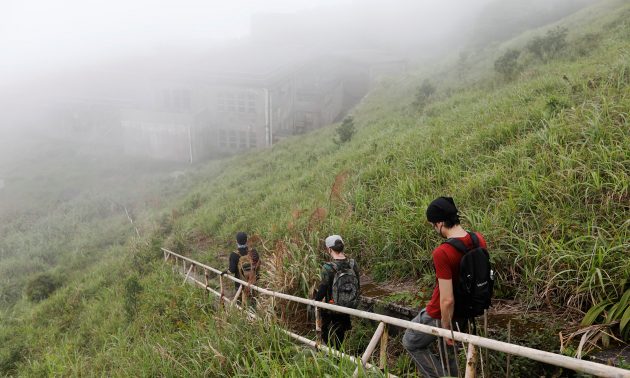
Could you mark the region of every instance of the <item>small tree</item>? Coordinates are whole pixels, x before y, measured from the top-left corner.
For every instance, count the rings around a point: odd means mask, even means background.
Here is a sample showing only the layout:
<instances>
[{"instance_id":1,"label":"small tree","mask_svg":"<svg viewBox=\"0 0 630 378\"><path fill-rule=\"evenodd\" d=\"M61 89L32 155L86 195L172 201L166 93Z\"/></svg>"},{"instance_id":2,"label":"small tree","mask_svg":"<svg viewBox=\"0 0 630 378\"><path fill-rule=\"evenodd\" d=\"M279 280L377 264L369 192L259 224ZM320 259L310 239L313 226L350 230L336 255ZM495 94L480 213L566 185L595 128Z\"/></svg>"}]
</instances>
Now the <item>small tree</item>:
<instances>
[{"instance_id":1,"label":"small tree","mask_svg":"<svg viewBox=\"0 0 630 378\"><path fill-rule=\"evenodd\" d=\"M520 55L520 51L513 49L508 49L504 54L495 61L494 66L496 71L503 76L503 78L507 80L511 80L515 77L519 70L518 59Z\"/></svg>"},{"instance_id":2,"label":"small tree","mask_svg":"<svg viewBox=\"0 0 630 378\"><path fill-rule=\"evenodd\" d=\"M338 137L333 141L339 145L345 143L351 140L355 132L354 122L352 116L346 116L342 122L336 129Z\"/></svg>"},{"instance_id":3,"label":"small tree","mask_svg":"<svg viewBox=\"0 0 630 378\"><path fill-rule=\"evenodd\" d=\"M469 52L467 51L460 51L459 56L457 63L457 68L458 76L460 80L463 79L466 73L469 69L469 64L468 60L469 56Z\"/></svg>"},{"instance_id":4,"label":"small tree","mask_svg":"<svg viewBox=\"0 0 630 378\"><path fill-rule=\"evenodd\" d=\"M125 283L124 306L125 311L128 321L132 321L137 312L138 304L138 297L143 288L139 282L137 277L134 275L127 279Z\"/></svg>"},{"instance_id":5,"label":"small tree","mask_svg":"<svg viewBox=\"0 0 630 378\"><path fill-rule=\"evenodd\" d=\"M422 109L428 104L429 100L433 95L436 91L436 87L426 78L419 87L416 93L415 99L414 103L416 107Z\"/></svg>"}]
</instances>

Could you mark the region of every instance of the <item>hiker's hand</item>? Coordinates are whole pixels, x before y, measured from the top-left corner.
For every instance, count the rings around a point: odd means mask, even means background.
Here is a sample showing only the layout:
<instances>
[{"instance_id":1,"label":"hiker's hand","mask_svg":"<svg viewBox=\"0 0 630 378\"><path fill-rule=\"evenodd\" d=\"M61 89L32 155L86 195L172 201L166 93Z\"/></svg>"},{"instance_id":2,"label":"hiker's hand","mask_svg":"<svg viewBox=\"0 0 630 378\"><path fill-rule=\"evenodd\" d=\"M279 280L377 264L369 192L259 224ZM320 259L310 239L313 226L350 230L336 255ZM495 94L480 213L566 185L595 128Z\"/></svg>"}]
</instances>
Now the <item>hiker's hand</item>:
<instances>
[{"instance_id":1,"label":"hiker's hand","mask_svg":"<svg viewBox=\"0 0 630 378\"><path fill-rule=\"evenodd\" d=\"M445 341L448 346L453 346L454 344L454 340L449 338L445 338Z\"/></svg>"}]
</instances>

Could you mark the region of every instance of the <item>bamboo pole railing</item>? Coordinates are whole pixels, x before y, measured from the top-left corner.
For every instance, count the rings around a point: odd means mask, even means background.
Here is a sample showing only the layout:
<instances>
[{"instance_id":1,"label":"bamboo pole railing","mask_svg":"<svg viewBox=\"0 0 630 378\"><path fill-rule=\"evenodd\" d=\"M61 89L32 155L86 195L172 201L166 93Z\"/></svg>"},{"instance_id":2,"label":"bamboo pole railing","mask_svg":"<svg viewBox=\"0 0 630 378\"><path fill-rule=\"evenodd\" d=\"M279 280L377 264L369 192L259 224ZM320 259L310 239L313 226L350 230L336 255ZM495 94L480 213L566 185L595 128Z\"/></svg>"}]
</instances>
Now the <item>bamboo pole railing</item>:
<instances>
[{"instance_id":1,"label":"bamboo pole railing","mask_svg":"<svg viewBox=\"0 0 630 378\"><path fill-rule=\"evenodd\" d=\"M363 362L355 357L329 347L321 343L321 341L314 341L284 329L280 328L281 331L297 341L324 352L334 357L347 359L352 362L359 365ZM233 299L224 298L222 294L211 288L204 283L191 276L187 275L187 280L191 281L199 286L204 288L211 293L219 297L224 301L228 302L230 306L241 310L245 310L248 318L251 319L256 319L258 318L256 314L237 304L237 300L242 291L243 284L240 286ZM182 259L182 258L191 263L195 264L195 263L207 270L217 273L221 279L222 277L221 272L215 269L182 256L169 251L170 254L165 253L165 262L169 260L170 255L173 255L177 265L177 260ZM362 365L367 369L377 369L377 367L367 362ZM386 374L390 378L397 378L397 376L390 374ZM232 276L226 276L232 279ZM254 288L253 284L251 287Z\"/></svg>"},{"instance_id":2,"label":"bamboo pole railing","mask_svg":"<svg viewBox=\"0 0 630 378\"><path fill-rule=\"evenodd\" d=\"M623 369L590 361L583 360L558 354L469 334L413 322L401 319L317 301L290 295L256 286L232 276L226 275L225 277L244 286L256 291L264 295L312 306L321 309L325 309L382 323L450 339L475 346L526 358L552 365L601 377L620 378L630 378L630 370ZM182 259L183 271L186 271L186 263L190 263L221 276L221 271L161 247L164 254L164 260L167 261L173 256L176 265ZM295 339L323 350L330 349L313 341L294 334L298 338L291 336ZM204 283L190 277L188 277L202 287L207 287ZM358 364L363 362L351 356L344 355ZM369 369L374 366L366 364Z\"/></svg>"}]
</instances>

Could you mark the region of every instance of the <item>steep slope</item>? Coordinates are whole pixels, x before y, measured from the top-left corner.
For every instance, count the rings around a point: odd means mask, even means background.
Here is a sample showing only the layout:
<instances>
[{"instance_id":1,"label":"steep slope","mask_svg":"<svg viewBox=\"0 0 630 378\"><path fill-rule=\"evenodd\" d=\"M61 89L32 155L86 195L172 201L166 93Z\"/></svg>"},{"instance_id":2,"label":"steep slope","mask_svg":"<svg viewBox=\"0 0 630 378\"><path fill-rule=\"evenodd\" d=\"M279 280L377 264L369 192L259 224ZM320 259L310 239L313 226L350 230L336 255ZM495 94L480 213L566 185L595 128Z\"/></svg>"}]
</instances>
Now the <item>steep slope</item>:
<instances>
[{"instance_id":1,"label":"steep slope","mask_svg":"<svg viewBox=\"0 0 630 378\"><path fill-rule=\"evenodd\" d=\"M172 239L193 241L201 234L228 241L236 230L245 229L260 235L270 252L278 251L274 243L286 244L300 263L304 257L312 270L316 264L311 251L328 232L340 232L348 238L350 249L375 276L385 279L430 273L429 250L438 240L424 223L424 209L429 200L441 194L453 195L464 212L465 223L488 234L500 276L500 293L530 302L543 298L560 306L572 305L584 309L595 299L618 295L627 279L628 201L629 163L628 100L627 6L619 16L609 12L592 22L602 24L595 47L584 55L580 47L586 37L573 27L567 48L554 60L544 64L523 53L520 76L509 84L491 76L466 86L447 86L455 81L450 77L435 79L439 90L428 105L420 111L412 97L399 95L414 92L424 78L404 77L371 94L354 114L358 132L351 142L339 146L333 142L334 128L322 130L302 139L284 142L267 151L231 160L218 177L197 188L190 198L197 204L194 210L176 220ZM568 25L587 22L589 14L598 14L595 7L566 20ZM522 37L499 49L524 45Z\"/></svg>"},{"instance_id":2,"label":"steep slope","mask_svg":"<svg viewBox=\"0 0 630 378\"><path fill-rule=\"evenodd\" d=\"M160 263L158 247L162 245L220 266L236 231L245 230L257 235L266 265L263 281L276 289L306 295L316 279L321 239L331 232L343 234L352 254L376 279L419 279L418 292L431 285L430 250L438 241L424 220L425 205L437 195L452 194L463 211L464 225L486 233L498 274L498 297L517 300L531 307L572 308L574 317L602 300L617 301L628 287L630 238L630 63L630 6L621 1L607 1L577 13L554 26L569 26L568 45L545 63L526 51L527 43L547 30L534 30L490 50L473 52L467 58L465 71L457 61L434 70L424 69L385 83L369 95L353 114L357 132L349 143L336 144L334 126L301 138L288 139L268 150L197 168L188 197L141 223L141 236L117 244L109 254L37 305L21 300L11 312L3 313L0 329L0 373L26 375L258 375L345 375L352 369L292 345L271 326L263 331L234 315L215 312L209 299L193 288L185 287ZM505 80L491 71L495 60L509 48L521 50L515 79ZM417 93L426 78L438 89L428 96ZM402 359L395 372L404 372L409 362Z\"/></svg>"}]
</instances>

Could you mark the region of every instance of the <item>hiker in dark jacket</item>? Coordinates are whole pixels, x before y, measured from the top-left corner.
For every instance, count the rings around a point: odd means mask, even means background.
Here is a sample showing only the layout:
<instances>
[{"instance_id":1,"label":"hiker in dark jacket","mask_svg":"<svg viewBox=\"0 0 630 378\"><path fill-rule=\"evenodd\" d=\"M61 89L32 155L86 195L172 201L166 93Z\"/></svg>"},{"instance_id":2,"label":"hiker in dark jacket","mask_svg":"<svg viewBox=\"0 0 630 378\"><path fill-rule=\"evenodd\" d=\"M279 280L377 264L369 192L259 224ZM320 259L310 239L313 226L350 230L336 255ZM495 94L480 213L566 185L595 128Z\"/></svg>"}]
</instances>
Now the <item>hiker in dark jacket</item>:
<instances>
[{"instance_id":1,"label":"hiker in dark jacket","mask_svg":"<svg viewBox=\"0 0 630 378\"><path fill-rule=\"evenodd\" d=\"M332 261L325 263L322 268L320 284L314 298L317 301L325 300L328 303L335 304L333 298L333 283L336 272L347 269L352 269L357 279L357 298L360 291L360 287L358 279L359 275L358 265L351 259L347 259L344 253L344 243L340 235L331 235L325 239L325 244ZM322 341L337 347L344 341L346 332L352 328L350 315L332 311L322 310Z\"/></svg>"},{"instance_id":2,"label":"hiker in dark jacket","mask_svg":"<svg viewBox=\"0 0 630 378\"><path fill-rule=\"evenodd\" d=\"M248 238L246 232L239 232L236 234L237 250L230 253L229 258L229 266L228 270L237 278L243 280L247 280L247 277L243 277L243 276L239 268L239 261L242 256L247 256L250 252L253 265L254 263L254 267L258 267L260 260L259 255L255 249L249 250L247 243ZM237 291L240 286L239 282L234 282L235 288Z\"/></svg>"}]
</instances>

